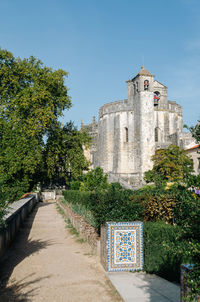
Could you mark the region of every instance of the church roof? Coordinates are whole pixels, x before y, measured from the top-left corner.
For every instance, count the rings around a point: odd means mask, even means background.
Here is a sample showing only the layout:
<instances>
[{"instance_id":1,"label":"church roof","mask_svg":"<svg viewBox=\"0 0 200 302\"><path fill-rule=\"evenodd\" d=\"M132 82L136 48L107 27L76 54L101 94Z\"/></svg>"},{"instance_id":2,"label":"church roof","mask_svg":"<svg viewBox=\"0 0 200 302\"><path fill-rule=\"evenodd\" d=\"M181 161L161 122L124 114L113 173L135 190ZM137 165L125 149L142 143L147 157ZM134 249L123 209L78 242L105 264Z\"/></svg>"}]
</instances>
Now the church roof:
<instances>
[{"instance_id":1,"label":"church roof","mask_svg":"<svg viewBox=\"0 0 200 302\"><path fill-rule=\"evenodd\" d=\"M152 76L150 72L151 71L146 70L144 66L143 65L141 69L138 74L138 75L151 76Z\"/></svg>"}]
</instances>

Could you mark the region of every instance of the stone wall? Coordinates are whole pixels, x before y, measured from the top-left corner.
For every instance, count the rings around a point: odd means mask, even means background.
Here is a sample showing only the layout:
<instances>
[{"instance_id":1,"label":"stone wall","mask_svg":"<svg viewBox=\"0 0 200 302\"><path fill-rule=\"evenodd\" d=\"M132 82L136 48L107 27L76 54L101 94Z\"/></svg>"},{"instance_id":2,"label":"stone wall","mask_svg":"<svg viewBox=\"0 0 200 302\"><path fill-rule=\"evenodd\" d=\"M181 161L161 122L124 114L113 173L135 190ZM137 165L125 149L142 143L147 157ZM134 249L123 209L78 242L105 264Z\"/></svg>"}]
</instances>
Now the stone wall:
<instances>
[{"instance_id":1,"label":"stone wall","mask_svg":"<svg viewBox=\"0 0 200 302\"><path fill-rule=\"evenodd\" d=\"M1 226L0 231L0 261L2 260L4 256L6 251L15 237L20 227L20 226L32 210L38 201L38 197L37 194L31 194L31 195L27 197L13 203L9 206L7 214L4 216L5 224L6 225Z\"/></svg>"},{"instance_id":2,"label":"stone wall","mask_svg":"<svg viewBox=\"0 0 200 302\"><path fill-rule=\"evenodd\" d=\"M41 197L42 201L53 200L57 199L56 198L56 190L46 190L41 192Z\"/></svg>"},{"instance_id":3,"label":"stone wall","mask_svg":"<svg viewBox=\"0 0 200 302\"><path fill-rule=\"evenodd\" d=\"M173 101L169 101L167 95L167 87L154 79L154 76L148 71L143 69L131 80L127 81L128 89L128 99L105 104L100 108L98 124L94 121L88 127L89 132L92 137L93 141L88 157L91 162L91 168L95 168L99 166L107 173L112 174L122 179L135 187L143 183L143 178L144 172L152 168L153 164L151 158L157 148L166 148L172 143L177 145L183 148L192 137L187 138L183 130L182 109L180 105ZM161 97L156 105L154 93L158 92ZM148 81L149 85L147 89L143 86L145 81Z\"/></svg>"},{"instance_id":4,"label":"stone wall","mask_svg":"<svg viewBox=\"0 0 200 302\"><path fill-rule=\"evenodd\" d=\"M108 222L101 226L101 237L99 237L94 228L85 221L83 217L73 212L69 205L63 204L60 197L57 202L59 206L63 211L65 215L65 217L69 219L72 225L78 232L81 238L85 239L89 244L93 253L100 256L101 263L106 271L122 271L141 270L143 266L143 223L138 221L134 222ZM131 249L130 256L128 259L126 255L127 251L127 247ZM120 253L122 254L123 259L121 259ZM124 253L121 253L121 249L123 249ZM127 245L126 241L129 240L128 245ZM120 236L121 240L118 240ZM115 250L119 249L119 251ZM117 257L118 259L114 259Z\"/></svg>"},{"instance_id":5,"label":"stone wall","mask_svg":"<svg viewBox=\"0 0 200 302\"><path fill-rule=\"evenodd\" d=\"M69 206L68 205L64 205L61 201L58 201L58 204L60 207L64 212L66 216L70 221L72 225L78 232L81 238L82 238L87 241L91 248L92 252L93 253L99 256L100 256L100 239L95 229L90 225L79 215L73 212Z\"/></svg>"}]
</instances>

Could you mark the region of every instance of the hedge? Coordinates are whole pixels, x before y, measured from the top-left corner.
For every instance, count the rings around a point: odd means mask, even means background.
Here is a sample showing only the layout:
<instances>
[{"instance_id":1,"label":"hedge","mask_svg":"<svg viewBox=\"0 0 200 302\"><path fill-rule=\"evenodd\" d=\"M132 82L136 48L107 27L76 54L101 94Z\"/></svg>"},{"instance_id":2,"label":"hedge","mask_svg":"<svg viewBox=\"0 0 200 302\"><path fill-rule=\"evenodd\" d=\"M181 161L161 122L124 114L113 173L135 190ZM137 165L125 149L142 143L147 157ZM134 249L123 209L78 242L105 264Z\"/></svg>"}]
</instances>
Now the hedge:
<instances>
[{"instance_id":1,"label":"hedge","mask_svg":"<svg viewBox=\"0 0 200 302\"><path fill-rule=\"evenodd\" d=\"M194 204L187 202L184 210L184 202L178 199L177 204L183 221L178 220L178 210L176 213L176 221L180 223L180 225L167 224L163 221L149 222L151 221L144 222L144 271L157 274L171 281L175 281L179 282L180 274L180 263L188 263L192 261L189 257L190 242L192 228L191 227L191 223L196 226L198 215L193 215L196 210L191 212L189 209L195 209ZM114 184L105 192L98 192L64 191L65 202L69 204L73 211L83 216L86 221L96 228L97 231L100 232L100 226L107 221L132 221L139 220L144 221L145 205L146 200L152 195L153 189L151 190L151 194L147 194L147 192L135 192L134 195L132 191L123 189L116 184ZM184 197L184 191L180 199L188 198L188 192ZM188 219L190 215L193 217L190 224ZM173 197L173 193L168 191L167 194ZM184 213L187 208L188 217ZM196 228L194 233L196 234Z\"/></svg>"},{"instance_id":2,"label":"hedge","mask_svg":"<svg viewBox=\"0 0 200 302\"><path fill-rule=\"evenodd\" d=\"M154 273L170 281L180 281L180 265L183 263L187 263L191 260L186 256L186 252L189 248L189 244L187 240L183 236L183 232L181 226L175 226L161 222L145 222L144 225L144 270L149 273Z\"/></svg>"},{"instance_id":3,"label":"hedge","mask_svg":"<svg viewBox=\"0 0 200 302\"><path fill-rule=\"evenodd\" d=\"M142 210L138 204L135 208L130 199L130 197L133 192L129 190L125 190L116 184L114 184L105 192L97 192L99 193L91 192L84 192L72 190L64 191L63 192L65 199L70 205L73 210L77 213L83 216L87 222L91 223L96 229L100 234L100 226L107 221L126 221L139 220ZM88 222L88 216L87 212L89 212L90 218Z\"/></svg>"}]
</instances>

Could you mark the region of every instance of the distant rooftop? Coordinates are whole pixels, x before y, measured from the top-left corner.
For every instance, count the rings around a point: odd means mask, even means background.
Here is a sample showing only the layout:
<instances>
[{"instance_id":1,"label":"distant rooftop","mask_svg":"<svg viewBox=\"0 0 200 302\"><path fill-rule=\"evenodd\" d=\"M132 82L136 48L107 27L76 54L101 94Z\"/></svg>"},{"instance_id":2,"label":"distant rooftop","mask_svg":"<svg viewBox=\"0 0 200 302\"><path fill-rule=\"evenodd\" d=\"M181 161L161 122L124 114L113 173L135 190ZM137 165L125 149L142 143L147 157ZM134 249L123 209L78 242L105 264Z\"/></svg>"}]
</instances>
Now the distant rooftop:
<instances>
[{"instance_id":1,"label":"distant rooftop","mask_svg":"<svg viewBox=\"0 0 200 302\"><path fill-rule=\"evenodd\" d=\"M186 149L186 151L189 151L190 150L199 148L200 146L199 144L197 144L192 147Z\"/></svg>"},{"instance_id":2,"label":"distant rooftop","mask_svg":"<svg viewBox=\"0 0 200 302\"><path fill-rule=\"evenodd\" d=\"M138 75L151 76L152 76L150 72L147 70L146 70L144 66L142 66L140 71L139 71Z\"/></svg>"}]
</instances>

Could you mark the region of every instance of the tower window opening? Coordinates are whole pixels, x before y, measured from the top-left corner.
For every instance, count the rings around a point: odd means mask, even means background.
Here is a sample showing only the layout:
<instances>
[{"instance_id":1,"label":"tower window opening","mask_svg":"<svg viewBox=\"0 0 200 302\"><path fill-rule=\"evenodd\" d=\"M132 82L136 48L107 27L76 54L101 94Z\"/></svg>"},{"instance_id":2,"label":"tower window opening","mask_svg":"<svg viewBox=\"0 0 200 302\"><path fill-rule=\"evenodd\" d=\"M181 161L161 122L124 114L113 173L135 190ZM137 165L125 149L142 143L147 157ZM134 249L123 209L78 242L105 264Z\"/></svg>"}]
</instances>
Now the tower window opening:
<instances>
[{"instance_id":1,"label":"tower window opening","mask_svg":"<svg viewBox=\"0 0 200 302\"><path fill-rule=\"evenodd\" d=\"M154 106L158 106L160 98L161 97L160 92L156 91L154 93Z\"/></svg>"},{"instance_id":2,"label":"tower window opening","mask_svg":"<svg viewBox=\"0 0 200 302\"><path fill-rule=\"evenodd\" d=\"M129 128L125 127L125 142L128 142L128 129Z\"/></svg>"},{"instance_id":3,"label":"tower window opening","mask_svg":"<svg viewBox=\"0 0 200 302\"><path fill-rule=\"evenodd\" d=\"M150 81L146 80L144 82L144 90L149 90L149 82Z\"/></svg>"},{"instance_id":4,"label":"tower window opening","mask_svg":"<svg viewBox=\"0 0 200 302\"><path fill-rule=\"evenodd\" d=\"M158 138L159 132L158 134L159 129L157 128L155 128L155 142L158 142Z\"/></svg>"},{"instance_id":5,"label":"tower window opening","mask_svg":"<svg viewBox=\"0 0 200 302\"><path fill-rule=\"evenodd\" d=\"M133 84L134 88L134 95L136 92L136 86L137 85Z\"/></svg>"}]
</instances>

